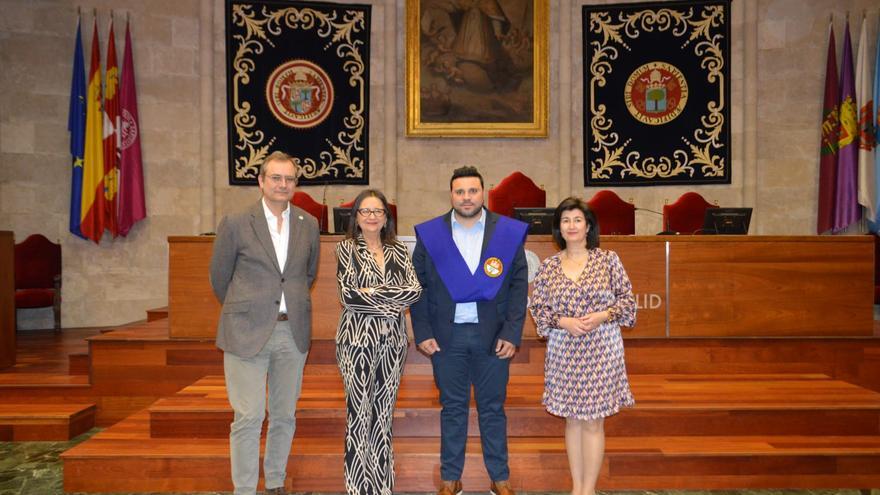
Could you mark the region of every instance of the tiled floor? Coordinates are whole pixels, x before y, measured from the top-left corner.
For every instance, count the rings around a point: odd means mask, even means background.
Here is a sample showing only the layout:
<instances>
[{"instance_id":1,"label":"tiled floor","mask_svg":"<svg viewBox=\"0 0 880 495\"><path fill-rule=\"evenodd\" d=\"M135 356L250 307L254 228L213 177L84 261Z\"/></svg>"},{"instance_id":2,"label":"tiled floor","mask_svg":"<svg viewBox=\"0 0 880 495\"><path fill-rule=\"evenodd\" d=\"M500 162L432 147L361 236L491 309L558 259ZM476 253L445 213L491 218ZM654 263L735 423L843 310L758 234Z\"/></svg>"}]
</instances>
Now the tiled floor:
<instances>
[{"instance_id":1,"label":"tiled floor","mask_svg":"<svg viewBox=\"0 0 880 495\"><path fill-rule=\"evenodd\" d=\"M0 442L0 495L46 495L63 494L62 465L59 455L72 446L87 439L99 430L95 429L69 442ZM861 493L857 490L817 490L813 491L795 490L751 490L747 491L717 491L713 492L679 491L644 492L640 491L612 492L616 495L701 495L705 494L718 495L740 494L745 495L868 495L868 491ZM870 495L880 495L880 490L871 490ZM201 495L220 495L220 492L208 492Z\"/></svg>"}]
</instances>

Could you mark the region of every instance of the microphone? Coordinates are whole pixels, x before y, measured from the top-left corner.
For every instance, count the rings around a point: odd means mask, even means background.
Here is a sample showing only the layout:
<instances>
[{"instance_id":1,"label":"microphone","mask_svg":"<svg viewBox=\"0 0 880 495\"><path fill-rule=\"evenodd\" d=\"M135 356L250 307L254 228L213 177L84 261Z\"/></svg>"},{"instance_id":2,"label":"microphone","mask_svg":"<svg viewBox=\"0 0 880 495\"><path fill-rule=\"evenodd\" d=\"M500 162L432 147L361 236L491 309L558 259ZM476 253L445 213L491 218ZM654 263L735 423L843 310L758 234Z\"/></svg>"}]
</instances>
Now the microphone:
<instances>
[{"instance_id":1,"label":"microphone","mask_svg":"<svg viewBox=\"0 0 880 495\"><path fill-rule=\"evenodd\" d=\"M635 207L635 211L644 211L658 215L663 218L663 230L656 235L679 235L679 232L675 231L669 229L668 223L668 219L660 212L646 208L639 207Z\"/></svg>"}]
</instances>

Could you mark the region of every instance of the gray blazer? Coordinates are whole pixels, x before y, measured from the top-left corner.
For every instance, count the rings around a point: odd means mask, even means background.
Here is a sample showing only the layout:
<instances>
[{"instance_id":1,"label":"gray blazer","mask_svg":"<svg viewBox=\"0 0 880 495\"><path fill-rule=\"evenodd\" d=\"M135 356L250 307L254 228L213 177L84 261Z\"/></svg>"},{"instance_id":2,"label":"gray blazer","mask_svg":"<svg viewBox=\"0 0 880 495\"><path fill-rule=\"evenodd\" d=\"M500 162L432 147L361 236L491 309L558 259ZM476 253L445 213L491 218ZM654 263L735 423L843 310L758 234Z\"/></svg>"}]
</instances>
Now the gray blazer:
<instances>
[{"instance_id":1,"label":"gray blazer","mask_svg":"<svg viewBox=\"0 0 880 495\"><path fill-rule=\"evenodd\" d=\"M299 350L303 352L309 351L311 336L311 309L310 288L317 275L319 247L319 228L315 218L300 208L291 205L288 251L284 272L279 268L261 200L245 211L224 217L218 226L210 268L210 278L214 293L223 306L217 330L216 345L224 351L246 358L256 355L269 339L276 324L282 290L285 297L286 306L294 339Z\"/></svg>"}]
</instances>

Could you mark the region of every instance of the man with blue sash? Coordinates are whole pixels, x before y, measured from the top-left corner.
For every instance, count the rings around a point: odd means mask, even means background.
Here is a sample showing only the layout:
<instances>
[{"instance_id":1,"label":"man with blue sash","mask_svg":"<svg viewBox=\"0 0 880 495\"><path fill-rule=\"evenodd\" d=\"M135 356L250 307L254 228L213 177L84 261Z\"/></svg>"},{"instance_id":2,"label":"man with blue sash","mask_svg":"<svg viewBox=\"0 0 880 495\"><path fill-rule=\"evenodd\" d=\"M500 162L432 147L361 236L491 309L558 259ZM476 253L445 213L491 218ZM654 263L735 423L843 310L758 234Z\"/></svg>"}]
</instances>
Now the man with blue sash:
<instances>
[{"instance_id":1,"label":"man with blue sash","mask_svg":"<svg viewBox=\"0 0 880 495\"><path fill-rule=\"evenodd\" d=\"M415 338L419 349L431 358L436 385L440 393L441 411L441 485L438 495L458 495L462 492L461 475L464 467L471 389L473 385L477 409L484 462L491 481L491 491L496 495L514 495L509 480L506 416L504 410L510 362L520 342L527 304L528 283L524 244L528 225L483 209L483 179L475 167L463 167L455 170L450 181L452 211L414 227L418 239L412 259L423 290L422 298L410 308Z\"/></svg>"}]
</instances>

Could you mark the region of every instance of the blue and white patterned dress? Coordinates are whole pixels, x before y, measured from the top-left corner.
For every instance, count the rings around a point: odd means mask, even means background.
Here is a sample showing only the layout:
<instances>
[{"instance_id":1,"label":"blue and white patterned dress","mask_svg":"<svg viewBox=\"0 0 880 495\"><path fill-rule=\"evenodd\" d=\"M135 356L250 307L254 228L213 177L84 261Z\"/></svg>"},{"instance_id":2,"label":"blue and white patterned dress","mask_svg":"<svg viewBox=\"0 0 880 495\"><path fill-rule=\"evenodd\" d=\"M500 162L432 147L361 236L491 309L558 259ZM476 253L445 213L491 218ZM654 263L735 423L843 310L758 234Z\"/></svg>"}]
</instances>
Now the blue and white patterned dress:
<instances>
[{"instance_id":1,"label":"blue and white patterned dress","mask_svg":"<svg viewBox=\"0 0 880 495\"><path fill-rule=\"evenodd\" d=\"M631 284L617 254L611 251L596 248L589 251L589 257L584 269L575 282L563 273L561 255L557 254L544 260L535 278L529 308L537 326L538 334L548 338L545 362L545 388L542 401L549 413L558 416L583 420L593 420L616 414L622 407L632 407L635 402L630 389L625 366L623 341L620 326L633 326L635 322L636 306ZM578 317L608 309L611 315L608 321L586 335L575 337L558 326L561 317Z\"/></svg>"}]
</instances>

